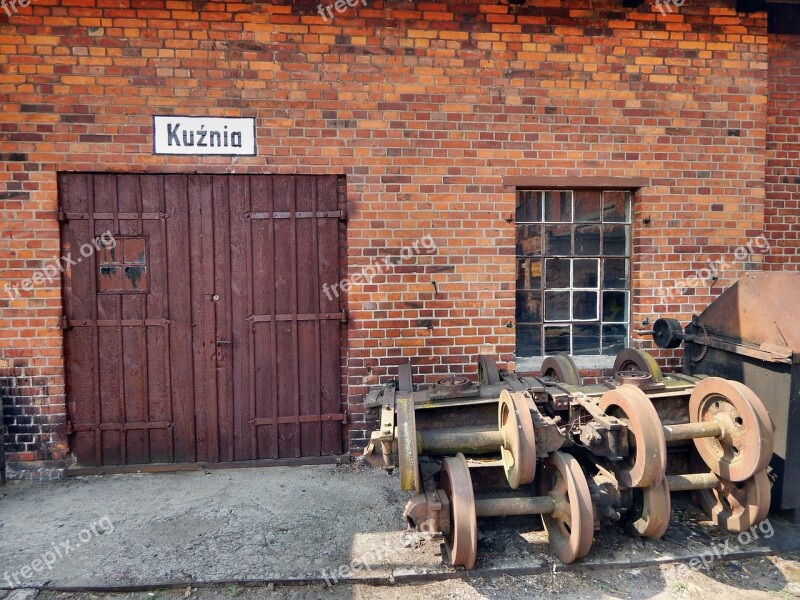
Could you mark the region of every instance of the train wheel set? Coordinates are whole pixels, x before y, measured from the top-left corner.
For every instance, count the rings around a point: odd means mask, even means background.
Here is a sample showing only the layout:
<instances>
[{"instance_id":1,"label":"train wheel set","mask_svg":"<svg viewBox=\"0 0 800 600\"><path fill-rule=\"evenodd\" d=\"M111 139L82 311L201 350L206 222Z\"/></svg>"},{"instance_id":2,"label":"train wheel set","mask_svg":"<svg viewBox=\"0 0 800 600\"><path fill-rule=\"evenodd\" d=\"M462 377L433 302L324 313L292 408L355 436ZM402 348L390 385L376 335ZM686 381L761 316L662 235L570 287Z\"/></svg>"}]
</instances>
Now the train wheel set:
<instances>
[{"instance_id":1,"label":"train wheel set","mask_svg":"<svg viewBox=\"0 0 800 600\"><path fill-rule=\"evenodd\" d=\"M457 376L445 377L427 389L415 389L410 365L402 365L397 380L370 392L365 403L367 414L380 421L364 454L371 463L399 471L402 489L416 492L403 511L410 527L443 539L451 564L469 569L476 563L478 518L540 514L552 551L566 564L589 554L596 529L616 524L631 536L658 539L666 532L670 521L672 492L693 491L698 503L716 525L729 532L741 532L763 521L769 511L771 482L766 470L773 453L773 423L761 400L743 384L717 377L695 377L679 374L663 375L654 359L643 350L625 349L616 358L613 377L585 386L572 358L564 353L544 360L539 377L523 376L499 369L491 357L479 356L479 383Z\"/></svg>"}]
</instances>

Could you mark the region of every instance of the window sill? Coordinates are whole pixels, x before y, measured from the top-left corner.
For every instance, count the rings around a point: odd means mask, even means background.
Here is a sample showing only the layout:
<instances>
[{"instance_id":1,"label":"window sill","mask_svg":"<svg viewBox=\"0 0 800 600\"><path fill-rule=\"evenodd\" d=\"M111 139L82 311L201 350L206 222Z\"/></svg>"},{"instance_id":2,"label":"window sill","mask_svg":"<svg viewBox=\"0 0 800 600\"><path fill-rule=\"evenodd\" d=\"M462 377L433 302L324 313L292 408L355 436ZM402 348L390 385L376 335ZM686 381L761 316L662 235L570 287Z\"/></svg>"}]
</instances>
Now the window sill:
<instances>
[{"instance_id":1,"label":"window sill","mask_svg":"<svg viewBox=\"0 0 800 600\"><path fill-rule=\"evenodd\" d=\"M616 357L612 356L572 356L574 362L579 370L593 370L610 369L613 367ZM517 357L516 362L516 370L519 372L528 372L539 373L543 362L547 357L536 356L534 357Z\"/></svg>"}]
</instances>

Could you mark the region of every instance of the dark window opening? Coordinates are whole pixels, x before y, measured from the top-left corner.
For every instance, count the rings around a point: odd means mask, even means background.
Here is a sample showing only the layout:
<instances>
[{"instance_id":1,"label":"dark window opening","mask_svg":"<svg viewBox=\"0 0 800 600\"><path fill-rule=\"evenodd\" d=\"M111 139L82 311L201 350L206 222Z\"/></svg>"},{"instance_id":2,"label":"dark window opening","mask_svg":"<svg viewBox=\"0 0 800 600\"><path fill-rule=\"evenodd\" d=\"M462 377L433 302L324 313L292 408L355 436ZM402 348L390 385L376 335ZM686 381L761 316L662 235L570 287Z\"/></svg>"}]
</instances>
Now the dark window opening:
<instances>
[{"instance_id":1,"label":"dark window opening","mask_svg":"<svg viewBox=\"0 0 800 600\"><path fill-rule=\"evenodd\" d=\"M519 190L517 194L516 231L517 278L516 285L516 353L518 357L533 357L565 352L578 356L615 355L628 344L630 321L631 192L619 190Z\"/></svg>"}]
</instances>

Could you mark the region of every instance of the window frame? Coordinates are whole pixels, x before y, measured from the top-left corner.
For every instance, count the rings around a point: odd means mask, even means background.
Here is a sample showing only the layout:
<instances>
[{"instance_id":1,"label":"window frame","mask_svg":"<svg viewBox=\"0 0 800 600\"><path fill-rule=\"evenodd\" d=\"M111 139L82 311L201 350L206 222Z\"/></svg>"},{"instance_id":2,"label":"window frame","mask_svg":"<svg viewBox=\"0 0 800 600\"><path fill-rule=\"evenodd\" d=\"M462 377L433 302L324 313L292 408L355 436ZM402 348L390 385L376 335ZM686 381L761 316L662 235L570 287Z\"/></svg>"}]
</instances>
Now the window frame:
<instances>
[{"instance_id":1,"label":"window frame","mask_svg":"<svg viewBox=\"0 0 800 600\"><path fill-rule=\"evenodd\" d=\"M606 335L616 338L613 334L604 332L618 324L625 327L623 346L630 345L632 330L632 283L634 224L633 215L637 186L604 185L600 186L583 186L577 183L573 185L543 186L518 185L515 189L516 208L513 221L515 228L515 353L518 360L542 360L560 350L547 350L545 332L548 327L568 328L569 338L567 352L586 361L605 362L614 355L604 353L605 348L615 348L605 343ZM598 338L598 353L575 355L575 326L596 325ZM576 254L576 231L580 225L597 225L600 234L597 253ZM601 194L597 220L578 220L576 208L579 192L592 192ZM596 287L575 286L574 272L576 260L593 259L598 261ZM566 287L547 287L547 261L559 258L569 260L569 278ZM548 319L545 298L548 291L568 292L568 319ZM605 321L603 313L606 292L620 292L625 294L625 313L620 321ZM520 294L538 293L540 301L540 319L537 324L520 321ZM627 268L627 286L606 288L605 274L606 260L620 259ZM569 253L550 252L547 245L548 226L569 226ZM626 234L624 238L625 249L623 254L607 254L604 240L605 226L620 225ZM563 193L569 195L569 220L564 220L563 209L558 221L548 221L547 193L562 193L560 200L563 204ZM595 310L596 318L575 318L575 292L596 292ZM539 354L519 354L518 345L520 326L538 329ZM541 260L540 282L538 287L518 288L522 263L529 270L527 260ZM608 193L624 193L623 220L606 219L604 197ZM532 253L523 252L525 238L520 238L520 227L539 226L538 244L534 243ZM527 206L523 212L522 218L535 220L518 220L525 193L538 195L538 208Z\"/></svg>"},{"instance_id":2,"label":"window frame","mask_svg":"<svg viewBox=\"0 0 800 600\"><path fill-rule=\"evenodd\" d=\"M110 249L104 248L95 253L95 274L97 291L97 295L135 295L151 293L150 268L150 235L118 235L114 237L114 246ZM145 274L144 286L140 288L134 287L104 287L112 283L103 281L103 268L121 269L120 276L115 278L121 281L125 280L125 271L132 268L139 269ZM126 252L125 245L130 242L142 243L142 262L130 262L125 259ZM114 252L117 248L120 255L119 259L114 260Z\"/></svg>"}]
</instances>

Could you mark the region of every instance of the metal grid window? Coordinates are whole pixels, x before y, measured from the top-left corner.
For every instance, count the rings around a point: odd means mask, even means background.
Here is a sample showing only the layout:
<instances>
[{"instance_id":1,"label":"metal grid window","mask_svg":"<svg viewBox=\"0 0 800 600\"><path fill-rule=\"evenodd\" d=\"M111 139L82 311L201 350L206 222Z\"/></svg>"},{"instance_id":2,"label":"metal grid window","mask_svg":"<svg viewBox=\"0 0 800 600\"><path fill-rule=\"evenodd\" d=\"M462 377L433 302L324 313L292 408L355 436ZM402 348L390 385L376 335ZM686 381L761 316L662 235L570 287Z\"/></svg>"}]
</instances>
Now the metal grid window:
<instances>
[{"instance_id":1,"label":"metal grid window","mask_svg":"<svg viewBox=\"0 0 800 600\"><path fill-rule=\"evenodd\" d=\"M98 276L97 281L99 293L136 293L149 291L149 280L147 264L147 240L143 237L116 237L114 247L102 247L98 254Z\"/></svg>"},{"instance_id":2,"label":"metal grid window","mask_svg":"<svg viewBox=\"0 0 800 600\"><path fill-rule=\"evenodd\" d=\"M627 345L630 323L630 283L631 191L571 190L561 191L519 190L517 195L516 230L517 279L516 286L516 353L518 357L544 356L564 352L579 356L615 355Z\"/></svg>"}]
</instances>

